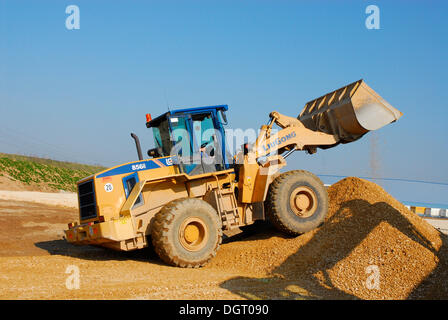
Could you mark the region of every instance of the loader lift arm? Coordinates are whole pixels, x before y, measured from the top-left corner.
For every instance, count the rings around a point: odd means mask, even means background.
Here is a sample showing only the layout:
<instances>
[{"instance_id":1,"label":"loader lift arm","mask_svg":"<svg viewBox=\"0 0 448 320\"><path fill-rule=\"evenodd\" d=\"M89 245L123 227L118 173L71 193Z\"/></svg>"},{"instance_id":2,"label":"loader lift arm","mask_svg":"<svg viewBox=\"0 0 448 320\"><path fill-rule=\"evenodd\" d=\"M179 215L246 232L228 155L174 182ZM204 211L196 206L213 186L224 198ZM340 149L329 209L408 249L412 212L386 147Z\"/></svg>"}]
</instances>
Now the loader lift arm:
<instances>
[{"instance_id":1,"label":"loader lift arm","mask_svg":"<svg viewBox=\"0 0 448 320\"><path fill-rule=\"evenodd\" d=\"M304 150L311 154L316 152L317 146L336 145L339 141L338 137L334 135L311 130L305 127L298 119L284 115L275 111L270 113L270 119L268 124L261 127L260 132L253 147L245 152L240 152L236 157L236 169L238 172L240 202L246 203L263 202L266 198L267 190L275 175L280 169L286 165L286 157L295 150ZM282 129L273 134L273 127L274 123ZM286 151L289 151L286 155L281 155Z\"/></svg>"},{"instance_id":2,"label":"loader lift arm","mask_svg":"<svg viewBox=\"0 0 448 320\"><path fill-rule=\"evenodd\" d=\"M331 148L341 143L349 143L358 140L368 132L382 127L399 119L403 114L383 99L361 79L348 85L308 102L297 118L287 116L275 111L271 112L268 124L261 127L260 132L252 148L239 153L236 157L239 186L239 200L243 203L249 203L265 201L268 188L274 176L286 163L285 158L295 150L304 150L311 154L316 152L318 148L326 149ZM281 127L279 131L273 132L273 124Z\"/></svg>"},{"instance_id":3,"label":"loader lift arm","mask_svg":"<svg viewBox=\"0 0 448 320\"><path fill-rule=\"evenodd\" d=\"M256 149L256 158L262 157L272 153L276 153L281 154L285 151L298 150L305 150L309 153L315 153L317 146L338 144L339 140L336 135L328 134L323 132L313 131L305 127L298 119L281 114L275 111L270 113L270 120L268 124L261 127L260 133L255 143ZM282 129L274 134L272 134L272 128L274 123Z\"/></svg>"}]
</instances>

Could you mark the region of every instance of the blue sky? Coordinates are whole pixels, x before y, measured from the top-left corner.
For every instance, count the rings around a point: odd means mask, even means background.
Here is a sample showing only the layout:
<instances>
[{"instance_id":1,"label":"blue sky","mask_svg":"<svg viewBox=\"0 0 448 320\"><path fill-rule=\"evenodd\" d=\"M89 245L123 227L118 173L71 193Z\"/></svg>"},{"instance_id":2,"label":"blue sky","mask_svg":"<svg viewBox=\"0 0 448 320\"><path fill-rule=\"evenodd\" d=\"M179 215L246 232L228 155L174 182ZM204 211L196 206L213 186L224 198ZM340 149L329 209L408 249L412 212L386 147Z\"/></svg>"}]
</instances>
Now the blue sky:
<instances>
[{"instance_id":1,"label":"blue sky","mask_svg":"<svg viewBox=\"0 0 448 320\"><path fill-rule=\"evenodd\" d=\"M424 180L448 183L448 138L446 120L448 113L447 71L448 5L446 1L186 1L24 1L0 0L0 152L19 153L109 166L136 159L135 146L129 135L132 131L139 134L144 150L153 146L151 136L145 126L145 114L159 115L170 108L224 104L229 104L228 119L233 128L258 128L267 121L269 112L275 110L295 117L307 101L361 78L405 115L397 122L367 135L359 141L312 155L298 152L288 158L288 169L305 169L316 173L346 176L373 176L371 159L376 159L376 175L381 177ZM400 200L448 203L448 185L378 182ZM380 30L369 30L365 27L366 7L371 4L380 7ZM65 8L72 3L80 8L80 30L67 30Z\"/></svg>"}]
</instances>

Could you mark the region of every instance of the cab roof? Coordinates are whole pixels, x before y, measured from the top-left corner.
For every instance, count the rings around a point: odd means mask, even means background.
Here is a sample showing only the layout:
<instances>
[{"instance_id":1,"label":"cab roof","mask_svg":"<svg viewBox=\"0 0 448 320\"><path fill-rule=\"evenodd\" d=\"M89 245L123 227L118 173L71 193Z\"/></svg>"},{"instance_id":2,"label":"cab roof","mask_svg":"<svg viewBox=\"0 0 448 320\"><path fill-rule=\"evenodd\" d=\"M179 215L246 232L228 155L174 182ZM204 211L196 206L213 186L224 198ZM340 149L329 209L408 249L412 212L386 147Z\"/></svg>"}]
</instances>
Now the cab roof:
<instances>
[{"instance_id":1,"label":"cab roof","mask_svg":"<svg viewBox=\"0 0 448 320\"><path fill-rule=\"evenodd\" d=\"M191 114L204 112L209 111L221 111L219 110L227 111L228 109L228 105L217 105L215 106L207 106L188 108L179 109L175 110L171 110L157 117L146 123L147 128L149 128L158 125L161 121L165 119L169 116L184 114Z\"/></svg>"}]
</instances>

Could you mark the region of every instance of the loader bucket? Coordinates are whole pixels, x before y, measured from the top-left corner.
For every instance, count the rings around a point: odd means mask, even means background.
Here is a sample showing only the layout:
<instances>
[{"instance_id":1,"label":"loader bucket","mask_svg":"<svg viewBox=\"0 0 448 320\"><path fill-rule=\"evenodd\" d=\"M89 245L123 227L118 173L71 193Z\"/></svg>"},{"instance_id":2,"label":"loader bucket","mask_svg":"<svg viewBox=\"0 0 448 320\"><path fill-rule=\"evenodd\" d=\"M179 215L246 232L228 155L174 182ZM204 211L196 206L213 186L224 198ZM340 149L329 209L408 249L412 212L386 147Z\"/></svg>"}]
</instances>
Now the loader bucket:
<instances>
[{"instance_id":1,"label":"loader bucket","mask_svg":"<svg viewBox=\"0 0 448 320\"><path fill-rule=\"evenodd\" d=\"M298 118L308 129L335 135L341 143L349 143L357 140L369 131L376 130L388 124L397 120L402 116L401 112L393 107L380 96L361 79L348 85L307 103ZM333 147L331 146L319 146L323 148Z\"/></svg>"}]
</instances>

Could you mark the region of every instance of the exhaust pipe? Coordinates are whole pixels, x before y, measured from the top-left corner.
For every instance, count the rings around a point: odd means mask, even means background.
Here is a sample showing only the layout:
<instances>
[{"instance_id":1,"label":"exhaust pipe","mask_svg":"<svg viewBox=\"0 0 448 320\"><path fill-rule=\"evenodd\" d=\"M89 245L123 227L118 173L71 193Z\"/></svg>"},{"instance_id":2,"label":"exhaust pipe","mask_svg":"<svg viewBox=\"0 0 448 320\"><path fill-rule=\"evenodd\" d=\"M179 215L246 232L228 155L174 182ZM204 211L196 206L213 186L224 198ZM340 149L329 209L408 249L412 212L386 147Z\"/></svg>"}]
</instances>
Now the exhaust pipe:
<instances>
[{"instance_id":1,"label":"exhaust pipe","mask_svg":"<svg viewBox=\"0 0 448 320\"><path fill-rule=\"evenodd\" d=\"M131 133L131 136L135 141L136 146L139 160L143 160L143 159L140 143L139 139L137 135L133 133Z\"/></svg>"}]
</instances>

